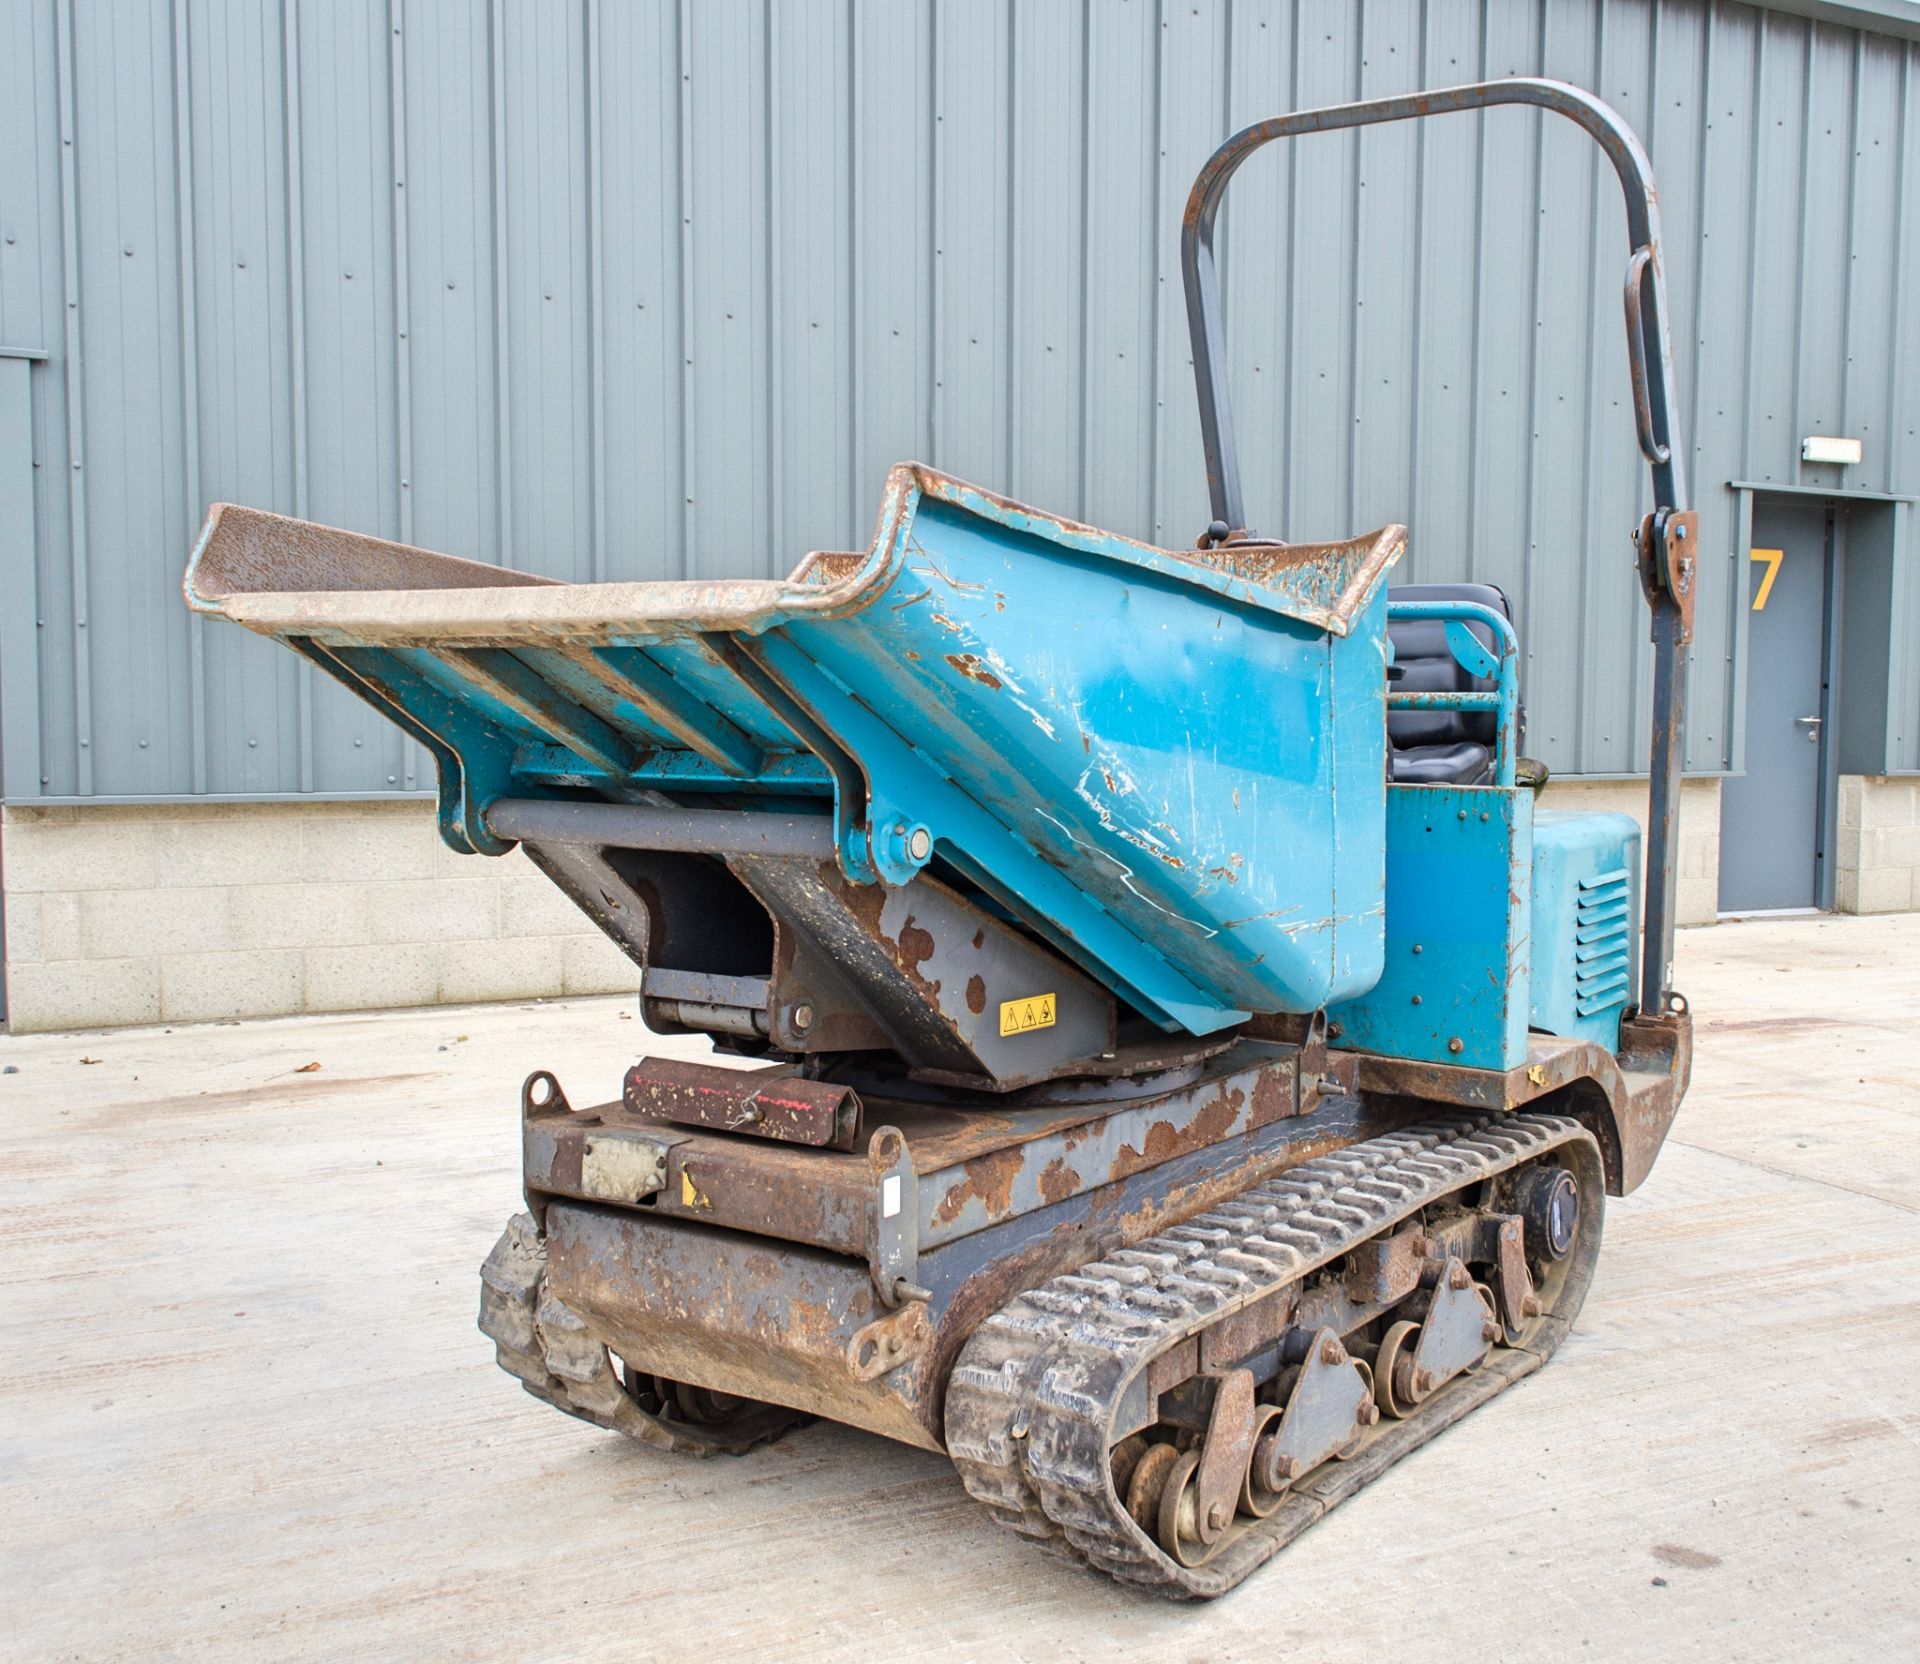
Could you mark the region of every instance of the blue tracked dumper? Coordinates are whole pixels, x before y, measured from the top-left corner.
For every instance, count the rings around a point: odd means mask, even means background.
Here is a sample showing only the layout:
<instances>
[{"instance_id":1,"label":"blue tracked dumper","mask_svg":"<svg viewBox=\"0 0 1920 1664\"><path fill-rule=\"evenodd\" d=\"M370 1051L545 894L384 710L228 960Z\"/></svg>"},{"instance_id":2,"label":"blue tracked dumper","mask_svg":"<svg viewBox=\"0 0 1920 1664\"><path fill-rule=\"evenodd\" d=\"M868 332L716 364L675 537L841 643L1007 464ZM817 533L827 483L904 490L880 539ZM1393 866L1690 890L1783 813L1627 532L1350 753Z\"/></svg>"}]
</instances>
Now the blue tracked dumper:
<instances>
[{"instance_id":1,"label":"blue tracked dumper","mask_svg":"<svg viewBox=\"0 0 1920 1664\"><path fill-rule=\"evenodd\" d=\"M436 760L444 841L482 859L519 848L631 958L649 1027L712 1038L713 1062L640 1057L609 1100L576 1107L544 1068L521 1091L526 1203L483 1268L481 1322L503 1366L555 1407L670 1452L737 1453L819 1415L949 1454L970 1491L1013 1530L1058 1542L1110 1575L1178 1597L1223 1593L1359 1485L1548 1358L1575 1318L1598 1253L1604 1200L1646 1177L1687 1085L1691 1021L1669 982L1679 753L1697 531L1680 470L1652 183L1641 147L1607 107L1571 87L1519 79L1286 116L1236 134L1203 169L1186 210L1183 255L1214 519L1194 549L1157 549L1051 516L912 463L891 471L870 549L808 555L785 581L567 585L224 504L213 509L186 576L188 604L284 642L417 739ZM1628 202L1628 358L1656 506L1636 535L1656 649L1650 821L1539 811L1521 748L1519 648L1503 596L1478 586L1389 588L1400 527L1330 544L1290 544L1248 532L1224 388L1212 228L1238 163L1275 138L1501 105L1535 105L1580 123L1613 160Z\"/></svg>"}]
</instances>

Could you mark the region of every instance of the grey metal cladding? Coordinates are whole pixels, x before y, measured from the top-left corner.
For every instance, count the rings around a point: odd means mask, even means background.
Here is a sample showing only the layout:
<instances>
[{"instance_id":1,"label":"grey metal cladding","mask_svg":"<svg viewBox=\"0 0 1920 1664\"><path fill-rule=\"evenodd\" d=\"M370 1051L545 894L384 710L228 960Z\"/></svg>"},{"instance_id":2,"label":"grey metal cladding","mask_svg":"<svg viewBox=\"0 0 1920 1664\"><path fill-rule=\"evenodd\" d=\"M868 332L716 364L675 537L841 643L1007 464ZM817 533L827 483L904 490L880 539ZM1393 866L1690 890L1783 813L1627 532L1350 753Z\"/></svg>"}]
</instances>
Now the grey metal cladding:
<instances>
[{"instance_id":1,"label":"grey metal cladding","mask_svg":"<svg viewBox=\"0 0 1920 1664\"><path fill-rule=\"evenodd\" d=\"M34 546L0 549L5 605L33 609L36 651L5 654L7 797L387 793L429 783L418 750L288 654L185 615L177 579L206 502L228 498L572 579L784 572L807 549L864 544L886 464L908 456L1132 535L1184 544L1207 519L1176 257L1179 210L1197 164L1231 128L1284 109L1519 72L1568 78L1613 101L1647 140L1662 186L1679 387L1706 538L1690 766L1727 767L1742 568L1728 479L1838 482L1797 458L1804 432L1858 434L1867 458L1846 483L1886 491L1920 487L1919 45L1775 11L1689 0L1371 0L1362 8L1289 0L713 0L535 5L455 0L0 0L0 348L48 350L31 368ZM1406 577L1499 582L1520 613L1531 746L1564 773L1643 768L1648 647L1626 537L1645 503L1620 345L1621 213L1597 154L1565 123L1507 110L1279 145L1250 163L1222 217L1227 326L1250 513L1261 530L1314 539L1403 519L1413 528ZM1905 580L1890 669L1889 762L1920 769L1920 584Z\"/></svg>"}]
</instances>

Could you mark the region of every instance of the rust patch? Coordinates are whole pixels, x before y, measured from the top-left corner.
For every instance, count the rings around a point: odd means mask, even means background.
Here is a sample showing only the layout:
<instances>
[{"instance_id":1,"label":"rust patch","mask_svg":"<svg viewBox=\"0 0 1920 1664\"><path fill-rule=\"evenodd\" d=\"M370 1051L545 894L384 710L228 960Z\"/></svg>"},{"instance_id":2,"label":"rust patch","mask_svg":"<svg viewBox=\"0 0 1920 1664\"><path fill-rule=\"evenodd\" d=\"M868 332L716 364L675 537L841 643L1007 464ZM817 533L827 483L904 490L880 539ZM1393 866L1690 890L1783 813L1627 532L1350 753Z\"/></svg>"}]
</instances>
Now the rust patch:
<instances>
[{"instance_id":1,"label":"rust patch","mask_svg":"<svg viewBox=\"0 0 1920 1664\"><path fill-rule=\"evenodd\" d=\"M970 653L945 654L946 662L960 674L993 690L1000 690L1004 685L998 676L988 669L979 655Z\"/></svg>"},{"instance_id":2,"label":"rust patch","mask_svg":"<svg viewBox=\"0 0 1920 1664\"><path fill-rule=\"evenodd\" d=\"M965 993L966 1004L971 1012L977 1016L984 1012L986 1001L986 993L983 978L977 973L969 978Z\"/></svg>"},{"instance_id":3,"label":"rust patch","mask_svg":"<svg viewBox=\"0 0 1920 1664\"><path fill-rule=\"evenodd\" d=\"M1298 1112L1292 1075L1275 1070L1262 1071L1256 1078L1253 1087L1249 1130L1267 1125L1280 1119L1289 1118Z\"/></svg>"},{"instance_id":4,"label":"rust patch","mask_svg":"<svg viewBox=\"0 0 1920 1664\"><path fill-rule=\"evenodd\" d=\"M1057 1156L1046 1165L1039 1177L1038 1188L1043 1201L1049 1204L1061 1201L1074 1194L1078 1183L1077 1177L1062 1156Z\"/></svg>"},{"instance_id":5,"label":"rust patch","mask_svg":"<svg viewBox=\"0 0 1920 1664\"><path fill-rule=\"evenodd\" d=\"M977 951L984 947L985 937L985 931L983 927L976 930L972 939L972 946Z\"/></svg>"},{"instance_id":6,"label":"rust patch","mask_svg":"<svg viewBox=\"0 0 1920 1664\"><path fill-rule=\"evenodd\" d=\"M1141 1149L1123 1145L1115 1158L1108 1178L1119 1180L1194 1150L1205 1148L1228 1136L1238 1118L1246 1094L1237 1089L1226 1090L1199 1111L1185 1129L1177 1129L1171 1121L1155 1121L1149 1128Z\"/></svg>"},{"instance_id":7,"label":"rust patch","mask_svg":"<svg viewBox=\"0 0 1920 1664\"><path fill-rule=\"evenodd\" d=\"M916 924L914 916L910 914L900 930L898 942L903 970L917 981L922 981L921 966L934 953L936 944L931 934Z\"/></svg>"},{"instance_id":8,"label":"rust patch","mask_svg":"<svg viewBox=\"0 0 1920 1664\"><path fill-rule=\"evenodd\" d=\"M978 1198L984 1206L989 1220L1002 1217L1010 1207L1013 1184L1023 1165L1023 1150L1015 1145L966 1161L962 1168L963 1178L949 1189L935 1210L933 1221L935 1225L951 1224L960 1217L971 1200Z\"/></svg>"}]
</instances>

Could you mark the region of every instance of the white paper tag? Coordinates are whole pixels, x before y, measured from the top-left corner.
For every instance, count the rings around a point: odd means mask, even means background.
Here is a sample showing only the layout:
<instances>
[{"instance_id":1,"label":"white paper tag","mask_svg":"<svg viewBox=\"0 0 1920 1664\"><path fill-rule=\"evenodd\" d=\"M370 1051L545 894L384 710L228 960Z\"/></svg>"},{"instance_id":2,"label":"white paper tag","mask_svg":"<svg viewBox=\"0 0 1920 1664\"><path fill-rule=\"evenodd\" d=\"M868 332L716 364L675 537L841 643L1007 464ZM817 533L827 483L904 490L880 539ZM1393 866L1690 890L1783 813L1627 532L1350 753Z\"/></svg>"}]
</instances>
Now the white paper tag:
<instances>
[{"instance_id":1,"label":"white paper tag","mask_svg":"<svg viewBox=\"0 0 1920 1664\"><path fill-rule=\"evenodd\" d=\"M884 1177L882 1185L882 1212L884 1218L893 1218L901 1212L901 1177L897 1174L891 1174Z\"/></svg>"}]
</instances>

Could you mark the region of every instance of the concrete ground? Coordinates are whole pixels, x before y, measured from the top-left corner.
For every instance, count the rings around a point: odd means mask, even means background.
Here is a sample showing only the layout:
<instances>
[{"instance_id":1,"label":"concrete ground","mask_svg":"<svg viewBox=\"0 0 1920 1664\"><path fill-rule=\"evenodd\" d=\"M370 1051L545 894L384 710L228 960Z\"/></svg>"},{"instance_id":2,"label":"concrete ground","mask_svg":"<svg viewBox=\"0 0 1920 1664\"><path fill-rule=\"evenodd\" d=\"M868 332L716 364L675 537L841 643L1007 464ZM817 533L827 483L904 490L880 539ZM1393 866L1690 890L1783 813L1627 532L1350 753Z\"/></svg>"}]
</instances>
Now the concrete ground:
<instances>
[{"instance_id":1,"label":"concrete ground","mask_svg":"<svg viewBox=\"0 0 1920 1664\"><path fill-rule=\"evenodd\" d=\"M1607 1249L1581 1324L1555 1362L1346 1504L1233 1597L1204 1608L1166 1606L1054 1561L993 1527L935 1456L821 1424L742 1460L699 1464L665 1458L552 1413L499 1373L474 1325L477 1265L516 1204L516 1083L534 1065L554 1066L577 1097L610 1092L643 1036L622 1000L1 1040L0 1195L0 1654L12 1659L677 1658L1241 1659L1901 1659L1920 1653L1920 918L1759 921L1682 934L1680 978L1701 1023L1694 1089L1655 1175L1609 1215Z\"/></svg>"}]
</instances>

